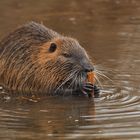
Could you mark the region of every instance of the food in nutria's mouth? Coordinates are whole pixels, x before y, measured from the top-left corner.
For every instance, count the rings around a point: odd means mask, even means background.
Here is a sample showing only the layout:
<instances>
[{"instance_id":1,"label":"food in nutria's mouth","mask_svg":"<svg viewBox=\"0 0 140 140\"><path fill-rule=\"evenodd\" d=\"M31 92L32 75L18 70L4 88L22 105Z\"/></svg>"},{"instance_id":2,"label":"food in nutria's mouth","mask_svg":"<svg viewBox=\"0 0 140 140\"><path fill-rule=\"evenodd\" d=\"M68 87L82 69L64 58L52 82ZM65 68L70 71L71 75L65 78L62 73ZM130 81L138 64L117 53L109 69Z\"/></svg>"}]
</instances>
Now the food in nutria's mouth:
<instances>
[{"instance_id":1,"label":"food in nutria's mouth","mask_svg":"<svg viewBox=\"0 0 140 140\"><path fill-rule=\"evenodd\" d=\"M87 75L87 81L90 82L94 87L95 81L95 73L93 72L88 72ZM92 91L88 93L89 98L90 97L94 97L94 90L92 90Z\"/></svg>"}]
</instances>

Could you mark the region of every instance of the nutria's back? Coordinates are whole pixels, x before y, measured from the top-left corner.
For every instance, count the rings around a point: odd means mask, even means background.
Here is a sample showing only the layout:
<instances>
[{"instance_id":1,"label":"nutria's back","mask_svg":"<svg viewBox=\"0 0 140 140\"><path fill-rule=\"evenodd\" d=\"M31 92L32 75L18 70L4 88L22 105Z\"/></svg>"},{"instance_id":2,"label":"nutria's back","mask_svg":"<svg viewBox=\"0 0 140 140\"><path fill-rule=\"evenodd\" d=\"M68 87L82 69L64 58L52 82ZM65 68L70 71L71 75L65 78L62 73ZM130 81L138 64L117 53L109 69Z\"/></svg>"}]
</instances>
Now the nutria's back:
<instances>
[{"instance_id":1,"label":"nutria's back","mask_svg":"<svg viewBox=\"0 0 140 140\"><path fill-rule=\"evenodd\" d=\"M2 40L0 44L0 68L1 66L0 77L1 84L7 89L14 92L33 94L37 92L37 93L41 93L50 94L59 91L61 88L62 90L69 89L75 89L79 88L81 83L86 79L85 72L93 70L93 65L89 59L87 54L83 48L79 44L75 39L63 36L50 29L49 29L42 25L34 22L29 23L24 25L17 29Z\"/></svg>"}]
</instances>

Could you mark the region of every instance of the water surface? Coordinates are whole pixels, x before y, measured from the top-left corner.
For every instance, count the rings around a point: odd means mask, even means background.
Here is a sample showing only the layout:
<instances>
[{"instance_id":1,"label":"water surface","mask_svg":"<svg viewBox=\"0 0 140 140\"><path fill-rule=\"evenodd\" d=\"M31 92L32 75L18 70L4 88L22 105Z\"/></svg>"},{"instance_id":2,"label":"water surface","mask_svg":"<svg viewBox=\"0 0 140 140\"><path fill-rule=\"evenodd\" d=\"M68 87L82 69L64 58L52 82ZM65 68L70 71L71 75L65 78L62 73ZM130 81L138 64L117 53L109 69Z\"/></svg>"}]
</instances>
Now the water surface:
<instances>
[{"instance_id":1,"label":"water surface","mask_svg":"<svg viewBox=\"0 0 140 140\"><path fill-rule=\"evenodd\" d=\"M81 45L87 50L93 61L103 73L110 77L111 81L105 78L101 77L100 78L102 85L102 90L101 97L94 100L92 99L77 97L50 97L40 102L19 102L13 101L1 102L0 107L0 139L5 140L40 140L49 139L47 140L56 139L76 139L83 140L87 139L96 140L139 140L140 138L140 68L140 0L80 0L39 0L41 1L27 0L22 1L14 0L5 0L0 2L0 38L6 35L15 28L20 25L32 20L42 23L48 27L66 35L71 36L78 39Z\"/></svg>"}]
</instances>

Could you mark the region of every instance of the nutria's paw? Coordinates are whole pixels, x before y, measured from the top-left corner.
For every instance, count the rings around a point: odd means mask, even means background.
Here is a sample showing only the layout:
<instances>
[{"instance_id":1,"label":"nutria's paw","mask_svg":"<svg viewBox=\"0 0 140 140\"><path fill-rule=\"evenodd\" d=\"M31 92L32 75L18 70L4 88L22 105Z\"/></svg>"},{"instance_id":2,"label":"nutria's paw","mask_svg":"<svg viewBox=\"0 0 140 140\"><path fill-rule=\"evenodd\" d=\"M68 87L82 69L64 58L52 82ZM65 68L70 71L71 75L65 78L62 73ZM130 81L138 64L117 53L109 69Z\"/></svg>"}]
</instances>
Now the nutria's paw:
<instances>
[{"instance_id":1,"label":"nutria's paw","mask_svg":"<svg viewBox=\"0 0 140 140\"><path fill-rule=\"evenodd\" d=\"M99 97L100 90L99 89L97 86L92 84L93 83L87 82L83 84L82 89L82 93L87 94L90 98L92 96L91 93L93 92L94 93L94 97L97 98Z\"/></svg>"},{"instance_id":2,"label":"nutria's paw","mask_svg":"<svg viewBox=\"0 0 140 140\"><path fill-rule=\"evenodd\" d=\"M94 91L94 85L92 83L88 82L87 82L83 84L82 88L83 92L88 93Z\"/></svg>"},{"instance_id":3,"label":"nutria's paw","mask_svg":"<svg viewBox=\"0 0 140 140\"><path fill-rule=\"evenodd\" d=\"M99 86L98 88L95 84L94 86L94 97L97 98L98 98L100 94L99 95L100 91Z\"/></svg>"}]
</instances>

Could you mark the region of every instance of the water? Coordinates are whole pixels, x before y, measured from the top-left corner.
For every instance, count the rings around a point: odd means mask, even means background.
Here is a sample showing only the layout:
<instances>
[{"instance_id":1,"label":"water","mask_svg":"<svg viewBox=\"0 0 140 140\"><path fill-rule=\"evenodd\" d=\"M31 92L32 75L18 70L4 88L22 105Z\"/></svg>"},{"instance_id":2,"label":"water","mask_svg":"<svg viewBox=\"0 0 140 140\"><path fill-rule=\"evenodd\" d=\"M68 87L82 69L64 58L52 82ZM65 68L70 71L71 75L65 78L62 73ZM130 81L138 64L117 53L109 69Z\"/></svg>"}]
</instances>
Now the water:
<instances>
[{"instance_id":1,"label":"water","mask_svg":"<svg viewBox=\"0 0 140 140\"><path fill-rule=\"evenodd\" d=\"M140 0L80 0L39 0L41 1L27 0L22 1L14 0L5 0L0 2L0 39L18 26L31 20L37 21L63 34L77 38L83 47L87 50L93 61L97 64L99 69L112 79L112 81L105 78L100 77L101 82L103 87L101 97L95 100L86 98L74 97L50 97L40 102L24 101L26 102L13 101L1 102L0 107L0 139L5 140L41 140L46 139L51 140L58 139L63 140L61 139L98 140L140 140L140 79L140 32Z\"/></svg>"}]
</instances>

